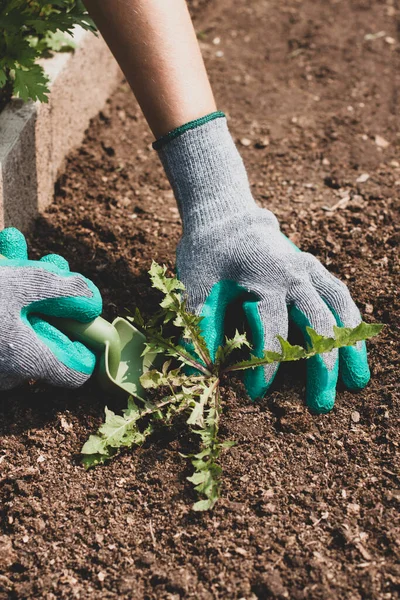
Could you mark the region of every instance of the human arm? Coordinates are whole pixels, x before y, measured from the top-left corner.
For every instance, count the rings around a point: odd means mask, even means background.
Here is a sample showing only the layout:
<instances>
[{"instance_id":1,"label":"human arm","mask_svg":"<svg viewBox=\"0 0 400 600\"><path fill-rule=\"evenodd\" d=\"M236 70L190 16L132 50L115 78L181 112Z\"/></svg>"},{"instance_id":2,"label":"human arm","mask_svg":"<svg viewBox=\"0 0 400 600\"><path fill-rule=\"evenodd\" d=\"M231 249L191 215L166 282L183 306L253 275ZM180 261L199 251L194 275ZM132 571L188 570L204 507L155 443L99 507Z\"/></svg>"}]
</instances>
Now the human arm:
<instances>
[{"instance_id":1,"label":"human arm","mask_svg":"<svg viewBox=\"0 0 400 600\"><path fill-rule=\"evenodd\" d=\"M217 110L216 105L185 0L84 0L86 6L122 69L141 107L145 117L155 137L158 138L179 126Z\"/></svg>"},{"instance_id":2,"label":"human arm","mask_svg":"<svg viewBox=\"0 0 400 600\"><path fill-rule=\"evenodd\" d=\"M225 311L231 302L240 297L251 332L256 353L279 349L277 334L287 339L289 319L299 326L307 340L307 325L322 335L332 336L334 324L355 327L361 320L361 316L345 285L328 273L315 257L298 249L281 233L275 216L268 210L258 207L252 195L245 168L230 134L224 114L217 112L184 0L87 0L88 7L121 65L157 140L155 145L175 194L183 224L183 235L177 250L177 271L186 288L189 308L203 317L202 330L212 356L223 339ZM315 412L326 412L333 407L339 370L339 354L342 377L349 389L360 389L369 381L369 374L365 344L359 343L356 347L337 350L308 360L307 403ZM278 365L247 371L245 385L252 398L262 396L271 385Z\"/></svg>"}]
</instances>

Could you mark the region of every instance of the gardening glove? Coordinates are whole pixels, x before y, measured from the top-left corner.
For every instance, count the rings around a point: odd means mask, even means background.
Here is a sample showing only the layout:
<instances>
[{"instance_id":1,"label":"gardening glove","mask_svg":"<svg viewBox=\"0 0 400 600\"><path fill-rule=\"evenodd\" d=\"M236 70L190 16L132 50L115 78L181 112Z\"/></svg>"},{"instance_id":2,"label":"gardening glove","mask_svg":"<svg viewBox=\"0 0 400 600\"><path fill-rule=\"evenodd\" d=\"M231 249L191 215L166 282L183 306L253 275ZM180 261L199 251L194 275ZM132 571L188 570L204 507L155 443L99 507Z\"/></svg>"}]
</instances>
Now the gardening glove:
<instances>
[{"instance_id":1,"label":"gardening glove","mask_svg":"<svg viewBox=\"0 0 400 600\"><path fill-rule=\"evenodd\" d=\"M98 316L102 309L102 301L99 291L92 282L80 275L70 272L67 261L58 255L45 256L39 261L28 260L25 237L15 228L8 228L0 232L0 254L6 258L0 260L0 390L10 389L29 379L40 379L56 386L74 388L83 384L91 375L94 369L96 360L94 354L79 342L73 342L56 328L38 315L70 318L83 322L89 322Z\"/></svg>"},{"instance_id":2,"label":"gardening glove","mask_svg":"<svg viewBox=\"0 0 400 600\"><path fill-rule=\"evenodd\" d=\"M361 321L361 316L345 285L329 273L313 255L301 251L283 235L273 213L257 206L252 196L245 168L229 132L223 113L214 114L176 130L155 143L177 200L183 224L183 235L177 249L177 272L186 289L188 310L202 316L201 329L213 361L218 347L223 343L225 315L228 305L239 297L243 297L243 309L251 332L255 355L262 356L264 350L281 351L277 335L287 340L289 318L295 322L307 340L306 326L310 326L319 334L332 338L334 325L356 327ZM370 378L365 342L360 342L354 347L346 347L313 357L307 361L307 403L311 410L319 413L328 412L334 405L339 366L344 383L350 390L364 388ZM274 363L245 371L245 385L252 399L263 396L273 381L278 365Z\"/></svg>"}]
</instances>

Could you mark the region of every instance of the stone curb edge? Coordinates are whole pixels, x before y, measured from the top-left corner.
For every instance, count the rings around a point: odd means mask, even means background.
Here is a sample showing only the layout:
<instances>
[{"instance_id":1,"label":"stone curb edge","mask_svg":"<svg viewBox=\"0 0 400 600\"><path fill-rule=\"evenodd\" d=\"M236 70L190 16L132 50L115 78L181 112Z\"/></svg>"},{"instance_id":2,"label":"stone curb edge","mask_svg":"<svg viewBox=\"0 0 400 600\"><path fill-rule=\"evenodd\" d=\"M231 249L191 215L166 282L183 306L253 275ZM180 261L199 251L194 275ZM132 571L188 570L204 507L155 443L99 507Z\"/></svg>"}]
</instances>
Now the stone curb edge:
<instances>
[{"instance_id":1,"label":"stone curb edge","mask_svg":"<svg viewBox=\"0 0 400 600\"><path fill-rule=\"evenodd\" d=\"M122 73L103 39L81 29L77 29L73 37L78 47L71 53L60 53L41 62L50 78L50 91L48 104L33 102L24 103L14 98L0 114L0 230L10 225L27 232L37 214L45 209L53 200L55 182L63 167L67 155L81 143L90 120L100 111L122 77Z\"/></svg>"}]
</instances>

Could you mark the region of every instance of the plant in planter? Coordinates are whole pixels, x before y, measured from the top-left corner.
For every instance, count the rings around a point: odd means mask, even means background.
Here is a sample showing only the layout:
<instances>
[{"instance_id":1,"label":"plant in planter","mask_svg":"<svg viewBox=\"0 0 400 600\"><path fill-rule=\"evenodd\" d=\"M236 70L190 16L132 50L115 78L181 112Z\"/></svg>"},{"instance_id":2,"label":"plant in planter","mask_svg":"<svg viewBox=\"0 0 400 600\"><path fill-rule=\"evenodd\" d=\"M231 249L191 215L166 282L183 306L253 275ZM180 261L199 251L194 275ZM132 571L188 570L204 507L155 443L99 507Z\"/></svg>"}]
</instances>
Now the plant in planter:
<instances>
[{"instance_id":1,"label":"plant in planter","mask_svg":"<svg viewBox=\"0 0 400 600\"><path fill-rule=\"evenodd\" d=\"M0 105L3 105L14 95L25 101L32 100L48 101L48 79L42 67L37 63L37 59L46 55L53 51L74 48L73 40L65 34L72 34L74 26L78 25L88 30L96 31L93 21L89 17L81 0L54 0L50 2L43 0L4 0L0 6Z\"/></svg>"},{"instance_id":2,"label":"plant in planter","mask_svg":"<svg viewBox=\"0 0 400 600\"><path fill-rule=\"evenodd\" d=\"M223 405L220 388L221 378L230 373L253 368L270 363L292 361L308 358L333 349L351 345L374 336L380 332L384 325L360 323L356 328L335 327L334 337L328 338L318 335L312 328L307 328L311 344L306 348L291 344L280 337L281 352L265 351L262 357L252 355L239 361L236 352L251 347L245 333L237 333L218 348L214 362L212 362L200 328L201 318L187 312L183 295L184 287L180 281L166 276L166 268L154 263L149 271L153 286L165 296L160 304L161 310L146 324L138 311L132 321L145 332L147 340L145 353L160 354L167 358L160 370L154 369L142 374L141 381L143 388L149 391L149 398L130 397L126 408L121 416L106 408L106 418L96 435L91 435L82 449L83 463L87 468L107 462L123 448L129 448L142 443L153 431L157 424L169 425L177 414L187 413L187 423L200 439L201 449L190 457L195 472L188 478L202 498L193 505L194 510L201 511L212 508L220 495L222 469L219 463L221 452L235 444L231 441L221 441L218 434Z\"/></svg>"}]
</instances>

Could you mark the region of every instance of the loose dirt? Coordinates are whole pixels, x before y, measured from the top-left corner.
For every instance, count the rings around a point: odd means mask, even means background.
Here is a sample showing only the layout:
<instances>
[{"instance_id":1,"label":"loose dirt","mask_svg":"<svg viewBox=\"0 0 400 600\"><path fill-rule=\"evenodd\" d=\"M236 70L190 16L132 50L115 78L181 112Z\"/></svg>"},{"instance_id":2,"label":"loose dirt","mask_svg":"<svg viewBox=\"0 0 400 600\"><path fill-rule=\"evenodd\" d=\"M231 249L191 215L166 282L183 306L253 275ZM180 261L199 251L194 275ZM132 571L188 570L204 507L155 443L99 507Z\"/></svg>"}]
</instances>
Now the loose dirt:
<instances>
[{"instance_id":1,"label":"loose dirt","mask_svg":"<svg viewBox=\"0 0 400 600\"><path fill-rule=\"evenodd\" d=\"M328 416L311 416L304 405L305 385L304 364L282 368L271 393L262 401L251 405L239 384L225 389L226 412L221 433L238 444L223 456L223 498L211 514L195 514L189 509L194 497L186 478L191 471L177 452L195 448L181 424L157 435L142 448L124 454L105 467L85 472L78 462L80 447L102 420L104 405L120 408L90 383L76 393L35 384L0 395L0 598L89 599L265 599L398 599L400 591L399 460L399 362L395 328L399 321L398 272L400 161L399 95L400 85L400 13L397 1L335 0L321 2L285 0L219 1L192 3L197 31L220 108L228 113L231 129L244 158L256 200L276 213L286 234L303 249L312 252L347 283L366 320L387 323L382 336L368 344L373 378L367 389L354 395L339 387L336 407ZM147 271L153 258L172 267L181 225L172 194L151 145L152 138L129 88L123 81L101 114L91 124L81 148L70 157L64 173L56 185L54 205L38 220L29 240L33 257L56 251L69 259L72 268L92 278L104 294L104 313L109 319L137 306L149 316L159 300L149 285Z\"/></svg>"}]
</instances>

